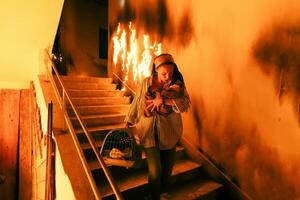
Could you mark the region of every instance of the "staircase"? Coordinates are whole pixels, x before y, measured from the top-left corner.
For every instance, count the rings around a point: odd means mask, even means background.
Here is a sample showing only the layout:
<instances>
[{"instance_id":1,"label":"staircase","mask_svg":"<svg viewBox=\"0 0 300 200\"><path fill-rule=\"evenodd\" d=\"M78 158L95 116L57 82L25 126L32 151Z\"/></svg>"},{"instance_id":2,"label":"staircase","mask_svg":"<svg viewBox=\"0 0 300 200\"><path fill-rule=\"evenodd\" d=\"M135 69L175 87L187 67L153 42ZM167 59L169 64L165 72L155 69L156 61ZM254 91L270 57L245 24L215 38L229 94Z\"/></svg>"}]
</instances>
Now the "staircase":
<instances>
[{"instance_id":1,"label":"staircase","mask_svg":"<svg viewBox=\"0 0 300 200\"><path fill-rule=\"evenodd\" d=\"M116 85L112 83L112 78L80 77L72 77L62 76L61 78L71 97L72 101L80 113L99 150L106 134L113 129L124 127L124 119L130 105L130 98L124 96L124 92L116 89ZM221 199L222 185L210 179L203 170L201 164L192 161L187 155L182 146L177 146L176 151L176 162L173 169L172 178L172 190L170 193L172 200L197 199L214 200ZM108 166L111 173L125 199L139 199L143 200L147 192L147 166L144 154L141 166L137 168L128 169L114 166ZM67 104L67 110L71 120L87 162L95 180L103 199L116 199L111 190L103 172L78 122L72 109Z\"/></svg>"}]
</instances>

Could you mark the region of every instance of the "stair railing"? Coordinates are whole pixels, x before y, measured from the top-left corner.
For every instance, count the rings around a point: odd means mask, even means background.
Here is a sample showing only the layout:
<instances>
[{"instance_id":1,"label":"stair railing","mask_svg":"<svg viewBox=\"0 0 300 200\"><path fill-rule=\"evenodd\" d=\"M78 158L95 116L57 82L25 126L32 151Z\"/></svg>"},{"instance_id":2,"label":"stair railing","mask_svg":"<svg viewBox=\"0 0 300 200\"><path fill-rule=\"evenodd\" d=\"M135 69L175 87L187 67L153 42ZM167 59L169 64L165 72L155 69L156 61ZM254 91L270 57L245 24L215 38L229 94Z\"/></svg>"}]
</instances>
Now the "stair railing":
<instances>
[{"instance_id":1,"label":"stair railing","mask_svg":"<svg viewBox=\"0 0 300 200\"><path fill-rule=\"evenodd\" d=\"M73 103L68 92L65 87L61 79L57 69L48 51L45 50L46 55L50 61L50 70L47 65L46 68L47 77L50 81L50 82L56 96L61 109L63 113L66 124L70 132L71 136L76 148L77 152L82 163L89 182L91 186L96 199L102 199L91 172L89 168L88 164L85 159L84 155L77 138L76 133L72 124L69 116L66 109L66 103L69 103L76 117L77 118L84 133L97 158L97 160L103 170L113 192L118 200L124 200L117 185L113 179L109 171L107 166L99 152L96 147L94 139L91 136L79 112ZM60 94L58 88L51 71L56 75L59 84L62 90L62 97Z\"/></svg>"},{"instance_id":2,"label":"stair railing","mask_svg":"<svg viewBox=\"0 0 300 200\"><path fill-rule=\"evenodd\" d=\"M136 95L136 92L124 81L114 72L113 71L113 75L118 79L119 79L119 81L131 91L134 96Z\"/></svg>"}]
</instances>

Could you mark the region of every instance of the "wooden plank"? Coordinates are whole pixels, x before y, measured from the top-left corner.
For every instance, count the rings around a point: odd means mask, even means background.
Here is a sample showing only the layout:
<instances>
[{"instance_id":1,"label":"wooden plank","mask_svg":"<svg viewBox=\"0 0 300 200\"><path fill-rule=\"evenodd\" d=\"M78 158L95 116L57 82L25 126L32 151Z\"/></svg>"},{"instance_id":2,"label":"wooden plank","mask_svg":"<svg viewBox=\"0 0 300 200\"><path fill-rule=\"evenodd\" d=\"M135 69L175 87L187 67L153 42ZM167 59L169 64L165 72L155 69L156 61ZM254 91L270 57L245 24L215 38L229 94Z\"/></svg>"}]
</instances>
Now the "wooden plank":
<instances>
[{"instance_id":1,"label":"wooden plank","mask_svg":"<svg viewBox=\"0 0 300 200\"><path fill-rule=\"evenodd\" d=\"M17 169L18 147L18 132L19 116L19 112L20 90L6 90L2 89L4 90L0 90L0 173L6 176L5 182L1 184L0 191L0 199L17 199Z\"/></svg>"},{"instance_id":2,"label":"wooden plank","mask_svg":"<svg viewBox=\"0 0 300 200\"><path fill-rule=\"evenodd\" d=\"M19 199L25 200L29 200L32 199L32 156L31 151L32 153L31 139L32 141L31 134L31 126L30 99L30 91L28 90L21 90L20 107L20 113L19 118L20 116L19 131Z\"/></svg>"},{"instance_id":3,"label":"wooden plank","mask_svg":"<svg viewBox=\"0 0 300 200\"><path fill-rule=\"evenodd\" d=\"M32 116L31 117L31 127L33 136L32 136L35 143L34 148L35 157L36 157L37 151L38 150L39 150L40 158L41 159L43 158L42 151L42 140L43 134L41 124L41 119L40 110L37 104L36 99L36 95L35 88L33 82L31 82L30 85L30 103L31 109L30 111ZM36 148L37 147L39 148Z\"/></svg>"},{"instance_id":4,"label":"wooden plank","mask_svg":"<svg viewBox=\"0 0 300 200\"><path fill-rule=\"evenodd\" d=\"M35 134L36 128L34 125L35 117L35 112L37 104L36 103L36 99L34 85L33 81L31 81L30 84L30 111L31 131L31 135L32 141L31 139L32 151L33 151L32 156L32 186L33 184L32 191L32 199L38 199L37 196L37 186L38 186L37 182L37 178L38 170L36 167L37 149L37 135Z\"/></svg>"}]
</instances>

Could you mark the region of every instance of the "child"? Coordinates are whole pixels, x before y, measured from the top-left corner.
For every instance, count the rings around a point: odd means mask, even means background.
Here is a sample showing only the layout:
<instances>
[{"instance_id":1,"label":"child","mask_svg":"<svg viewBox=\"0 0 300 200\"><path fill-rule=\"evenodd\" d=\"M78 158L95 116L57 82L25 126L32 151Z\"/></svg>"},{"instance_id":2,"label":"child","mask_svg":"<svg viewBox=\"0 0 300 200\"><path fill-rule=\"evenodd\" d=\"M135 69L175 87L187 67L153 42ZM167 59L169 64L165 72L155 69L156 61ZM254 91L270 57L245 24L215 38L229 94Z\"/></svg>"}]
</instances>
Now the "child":
<instances>
[{"instance_id":1,"label":"child","mask_svg":"<svg viewBox=\"0 0 300 200\"><path fill-rule=\"evenodd\" d=\"M149 87L147 92L145 96L146 100L150 100L154 99L158 96L160 96L164 99L174 99L183 96L183 83L179 80L174 80L176 81L171 81L165 84L164 84L163 88L156 90L155 91L150 88L152 87ZM171 113L172 112L173 112L172 106L164 105L164 104L158 108L160 109L156 111L157 113L162 115ZM155 111L151 112L151 108L146 109L148 105L149 104L145 103L144 114L147 118L148 117L152 116Z\"/></svg>"}]
</instances>

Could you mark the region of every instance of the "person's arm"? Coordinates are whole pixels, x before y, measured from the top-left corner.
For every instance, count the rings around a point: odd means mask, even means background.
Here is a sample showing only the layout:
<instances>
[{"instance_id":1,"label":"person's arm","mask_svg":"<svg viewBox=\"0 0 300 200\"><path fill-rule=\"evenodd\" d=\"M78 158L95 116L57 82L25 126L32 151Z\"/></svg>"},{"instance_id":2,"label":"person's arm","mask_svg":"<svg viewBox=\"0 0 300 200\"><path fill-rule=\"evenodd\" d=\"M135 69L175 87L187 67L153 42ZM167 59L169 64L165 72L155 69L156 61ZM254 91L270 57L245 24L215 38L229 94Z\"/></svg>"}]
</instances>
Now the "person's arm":
<instances>
[{"instance_id":1,"label":"person's arm","mask_svg":"<svg viewBox=\"0 0 300 200\"><path fill-rule=\"evenodd\" d=\"M157 111L159 108L159 106L163 104L163 98L162 98L160 93L158 92L156 92L155 98L151 100L146 100L149 104L146 108L146 109L150 109L151 113L152 112L156 109Z\"/></svg>"},{"instance_id":2,"label":"person's arm","mask_svg":"<svg viewBox=\"0 0 300 200\"><path fill-rule=\"evenodd\" d=\"M172 108L174 111L174 112L178 113L182 112L186 112L190 106L190 100L189 96L185 87L183 87L183 95L181 97L175 98L167 98L163 100L164 104L167 105L172 106Z\"/></svg>"},{"instance_id":3,"label":"person's arm","mask_svg":"<svg viewBox=\"0 0 300 200\"><path fill-rule=\"evenodd\" d=\"M174 100L173 99L165 98L163 99L163 103L164 105L173 106L174 104Z\"/></svg>"}]
</instances>

